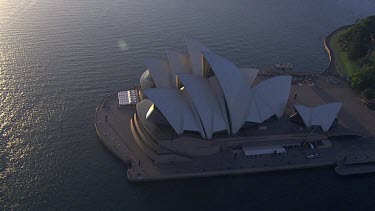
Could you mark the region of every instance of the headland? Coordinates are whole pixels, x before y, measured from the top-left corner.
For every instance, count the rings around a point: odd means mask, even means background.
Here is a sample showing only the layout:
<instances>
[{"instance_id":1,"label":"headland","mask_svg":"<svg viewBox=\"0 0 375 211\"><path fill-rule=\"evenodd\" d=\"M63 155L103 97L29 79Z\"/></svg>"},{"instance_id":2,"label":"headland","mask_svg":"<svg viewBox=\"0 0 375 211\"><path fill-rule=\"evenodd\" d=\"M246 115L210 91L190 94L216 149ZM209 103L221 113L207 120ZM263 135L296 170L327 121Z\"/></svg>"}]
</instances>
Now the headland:
<instances>
[{"instance_id":1,"label":"headland","mask_svg":"<svg viewBox=\"0 0 375 211\"><path fill-rule=\"evenodd\" d=\"M141 79L140 86L130 88L134 94L135 103L120 104L120 94L114 94L103 100L97 107L95 125L98 136L105 146L118 158L125 164L129 181L147 181L228 175L321 167L326 166L333 166L338 175L348 175L364 173L370 173L375 171L375 114L361 103L356 92L351 89L348 82L330 71L326 71L322 74L314 74L298 72L287 72L258 70L256 76L253 80L253 88L265 81L280 76L291 76L292 80L288 92L286 103L280 116L273 115L260 123L244 125L236 133L226 132L213 133L211 138L202 138L202 134L207 135L207 129L201 134L194 132L185 131L179 134L170 122L166 123L166 113L152 113L154 106L161 108L163 106L148 100L154 98L145 90L144 74ZM308 125L303 113L297 110L296 104L312 108L332 102L341 102L343 107L329 126L329 130L323 130L324 120L321 127L311 127L315 124ZM210 69L216 65L212 61ZM232 132L234 127L229 127Z\"/></svg>"}]
</instances>

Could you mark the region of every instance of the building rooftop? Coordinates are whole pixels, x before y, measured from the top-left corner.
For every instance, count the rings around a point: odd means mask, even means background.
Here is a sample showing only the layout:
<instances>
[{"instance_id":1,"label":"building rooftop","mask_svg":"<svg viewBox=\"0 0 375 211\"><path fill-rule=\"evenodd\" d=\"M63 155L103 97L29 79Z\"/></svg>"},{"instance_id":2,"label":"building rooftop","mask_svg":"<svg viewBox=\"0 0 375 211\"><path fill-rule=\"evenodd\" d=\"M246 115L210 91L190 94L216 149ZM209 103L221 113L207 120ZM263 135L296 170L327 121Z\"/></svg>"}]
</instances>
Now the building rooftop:
<instances>
[{"instance_id":1,"label":"building rooftop","mask_svg":"<svg viewBox=\"0 0 375 211\"><path fill-rule=\"evenodd\" d=\"M254 85L260 70L249 68L240 68L225 58L214 53L202 44L194 39L186 38L189 55L181 54L171 50L167 50L168 61L156 59L145 59L147 68L140 81L143 95L157 107L150 112L161 112L157 116L163 116L178 135L188 132L197 132L205 139L212 139L215 133L236 135L244 126L260 124L275 116L279 119L283 117L289 99L292 81L292 76L286 75L277 76L263 80ZM323 122L321 125L325 131L329 129L338 111L333 115L327 115L332 114L331 109L321 109L317 108L308 114L314 116L314 122L304 121L307 127ZM297 106L299 112L308 108ZM147 117L144 121L153 121ZM301 115L305 121L305 115ZM329 122L325 119L329 117Z\"/></svg>"}]
</instances>

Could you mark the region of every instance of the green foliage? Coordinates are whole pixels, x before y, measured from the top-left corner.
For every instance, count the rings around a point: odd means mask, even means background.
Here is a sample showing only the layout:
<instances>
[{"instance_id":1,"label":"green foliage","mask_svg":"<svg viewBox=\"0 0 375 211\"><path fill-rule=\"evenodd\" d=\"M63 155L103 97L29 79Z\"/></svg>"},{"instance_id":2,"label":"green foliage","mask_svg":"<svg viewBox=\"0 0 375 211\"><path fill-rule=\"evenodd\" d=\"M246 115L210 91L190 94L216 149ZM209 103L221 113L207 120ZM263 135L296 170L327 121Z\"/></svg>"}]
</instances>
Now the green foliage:
<instances>
[{"instance_id":1,"label":"green foliage","mask_svg":"<svg viewBox=\"0 0 375 211\"><path fill-rule=\"evenodd\" d=\"M335 62L337 70L338 70L345 75L350 77L360 66L355 62L354 62L350 59L349 58L349 53L341 50L341 48L339 45L338 40L341 35L342 34L346 32L348 30L344 30L338 32L330 39L329 44L331 47L335 57Z\"/></svg>"},{"instance_id":2,"label":"green foliage","mask_svg":"<svg viewBox=\"0 0 375 211\"><path fill-rule=\"evenodd\" d=\"M361 35L359 34L354 34L352 37L352 41L349 50L349 59L352 59L350 60L355 61L361 58L364 50L363 49L361 45Z\"/></svg>"},{"instance_id":3,"label":"green foliage","mask_svg":"<svg viewBox=\"0 0 375 211\"><path fill-rule=\"evenodd\" d=\"M363 91L362 94L365 97L372 97L375 87L375 71L374 52L375 44L372 39L375 35L375 16L371 16L357 22L354 26L350 27L348 30L343 32L338 38L337 43L343 52L346 53L348 62L344 60L346 59L341 59L344 64L348 64L353 63L357 68L351 76L351 83L354 88L359 91ZM347 72L348 71L348 67L346 67Z\"/></svg>"},{"instance_id":4,"label":"green foliage","mask_svg":"<svg viewBox=\"0 0 375 211\"><path fill-rule=\"evenodd\" d=\"M365 90L361 92L361 96L366 99L369 100L375 99L375 90L371 88L369 88L365 89Z\"/></svg>"},{"instance_id":5,"label":"green foliage","mask_svg":"<svg viewBox=\"0 0 375 211\"><path fill-rule=\"evenodd\" d=\"M360 21L340 36L338 40L339 45L342 51L348 51L350 60L356 61L362 58L366 57L372 44L371 34L375 35L375 16L370 16Z\"/></svg>"},{"instance_id":6,"label":"green foliage","mask_svg":"<svg viewBox=\"0 0 375 211\"><path fill-rule=\"evenodd\" d=\"M352 76L351 81L352 87L360 91L364 90L368 88L375 88L375 67L373 66L365 66L355 72Z\"/></svg>"}]
</instances>

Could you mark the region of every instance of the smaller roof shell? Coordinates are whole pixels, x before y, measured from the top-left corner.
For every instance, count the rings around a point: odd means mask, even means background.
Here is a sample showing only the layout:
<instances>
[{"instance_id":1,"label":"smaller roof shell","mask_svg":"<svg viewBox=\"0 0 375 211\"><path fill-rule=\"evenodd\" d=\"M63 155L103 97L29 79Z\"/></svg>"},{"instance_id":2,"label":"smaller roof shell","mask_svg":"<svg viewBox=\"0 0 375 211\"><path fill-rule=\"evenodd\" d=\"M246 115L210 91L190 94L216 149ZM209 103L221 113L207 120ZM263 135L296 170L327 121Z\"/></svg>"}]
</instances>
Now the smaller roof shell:
<instances>
[{"instance_id":1,"label":"smaller roof shell","mask_svg":"<svg viewBox=\"0 0 375 211\"><path fill-rule=\"evenodd\" d=\"M275 115L279 118L281 118L284 112L289 96L292 78L291 76L277 76L261 82L254 87L249 90L250 96L250 104L249 109L247 115L247 121L252 122L260 123L264 121L274 115Z\"/></svg>"},{"instance_id":2,"label":"smaller roof shell","mask_svg":"<svg viewBox=\"0 0 375 211\"><path fill-rule=\"evenodd\" d=\"M157 88L170 88L172 87L171 78L171 74L168 61L157 59L147 59L144 61L150 73Z\"/></svg>"},{"instance_id":3,"label":"smaller roof shell","mask_svg":"<svg viewBox=\"0 0 375 211\"><path fill-rule=\"evenodd\" d=\"M197 40L190 38L185 38L188 48L190 56L191 66L192 64L192 72L193 74L203 76L202 61L202 52L205 51L209 51L209 49Z\"/></svg>"},{"instance_id":4,"label":"smaller roof shell","mask_svg":"<svg viewBox=\"0 0 375 211\"><path fill-rule=\"evenodd\" d=\"M191 65L190 60L188 55L181 54L171 50L167 50L167 54L171 72L171 78L170 78L172 86L177 88L178 87L177 78L177 73L191 73Z\"/></svg>"},{"instance_id":5,"label":"smaller roof shell","mask_svg":"<svg viewBox=\"0 0 375 211\"><path fill-rule=\"evenodd\" d=\"M146 70L142 75L140 79L140 84L142 88L143 89L150 88L154 88L155 86L155 84L151 75L149 71L150 70Z\"/></svg>"},{"instance_id":6,"label":"smaller roof shell","mask_svg":"<svg viewBox=\"0 0 375 211\"><path fill-rule=\"evenodd\" d=\"M299 114L307 127L310 127L314 125L321 126L324 132L328 131L332 125L337 115L341 108L342 104L343 103L330 103L328 104L327 104L315 107L309 107L302 105L297 105L295 104L294 106L296 110Z\"/></svg>"},{"instance_id":7,"label":"smaller roof shell","mask_svg":"<svg viewBox=\"0 0 375 211\"><path fill-rule=\"evenodd\" d=\"M241 68L240 70L243 76L250 86L252 86L255 80L257 75L259 72L259 70L258 69L248 68Z\"/></svg>"}]
</instances>

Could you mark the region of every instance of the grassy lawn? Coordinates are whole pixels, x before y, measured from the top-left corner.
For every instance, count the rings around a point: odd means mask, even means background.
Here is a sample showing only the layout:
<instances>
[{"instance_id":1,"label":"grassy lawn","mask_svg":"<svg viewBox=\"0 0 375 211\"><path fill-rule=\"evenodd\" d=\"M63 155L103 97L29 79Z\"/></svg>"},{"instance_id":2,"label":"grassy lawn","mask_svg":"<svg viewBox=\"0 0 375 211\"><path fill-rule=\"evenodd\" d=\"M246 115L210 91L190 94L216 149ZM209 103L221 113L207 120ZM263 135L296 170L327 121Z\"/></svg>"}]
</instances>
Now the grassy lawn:
<instances>
[{"instance_id":1,"label":"grassy lawn","mask_svg":"<svg viewBox=\"0 0 375 211\"><path fill-rule=\"evenodd\" d=\"M332 46L332 50L333 49L336 61L336 66L340 72L349 76L351 76L356 69L357 69L357 65L351 61L348 57L348 53L346 52L341 51L337 42L339 36L347 30L344 30L334 35L330 41L330 46Z\"/></svg>"}]
</instances>

